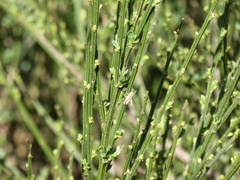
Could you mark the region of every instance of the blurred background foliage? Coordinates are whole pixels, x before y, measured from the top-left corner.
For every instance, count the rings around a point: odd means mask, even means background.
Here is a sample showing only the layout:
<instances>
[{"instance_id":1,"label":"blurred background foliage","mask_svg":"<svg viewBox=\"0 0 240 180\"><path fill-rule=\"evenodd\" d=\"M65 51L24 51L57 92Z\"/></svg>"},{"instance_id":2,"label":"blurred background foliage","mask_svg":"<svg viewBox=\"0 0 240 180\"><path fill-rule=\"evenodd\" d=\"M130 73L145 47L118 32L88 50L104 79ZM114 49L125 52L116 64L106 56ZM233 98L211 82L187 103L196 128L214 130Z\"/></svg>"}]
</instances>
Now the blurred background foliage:
<instances>
[{"instance_id":1,"label":"blurred background foliage","mask_svg":"<svg viewBox=\"0 0 240 180\"><path fill-rule=\"evenodd\" d=\"M22 177L27 174L25 166L27 159L28 148L27 143L29 139L33 144L33 172L38 178L47 176L50 167L49 162L31 131L26 124L16 104L9 94L9 90L6 86L13 79L19 79L15 86L21 90L21 101L26 108L32 119L42 133L52 149L56 148L58 135L49 126L44 118L46 113L56 122L64 122L63 130L75 145L74 150L80 151L77 139L77 134L82 131L82 107L81 103L83 92L84 57L87 32L88 5L87 1L47 0L29 0L25 1L9 0L0 1L0 59L2 67L6 76L0 76L0 157L1 164L0 168L1 172L0 177L5 175L11 179L18 176ZM152 26L151 39L138 76L135 87L138 91L134 97L135 107L127 111L131 112L125 117L131 121L131 116L136 116L140 109L140 104L145 90L149 91L150 100L154 97L158 84L159 79L165 63L167 55L174 41L174 32L183 17L184 23L181 30L177 49L170 66L167 79L164 83L165 90L173 82L198 30L203 23L210 1L198 0L180 0L178 1L164 1L160 9L156 12ZM199 101L200 95L206 91L207 76L206 67L211 66L219 35L219 19L214 19L210 25L198 48L196 53L183 78L174 97L174 108L169 111L173 125L177 120L183 104L186 98L189 102L186 120L189 124L186 128L188 134L183 141L182 146L188 153L191 149L192 141L191 133L193 136L200 117L200 106ZM113 50L113 46L111 42L114 38L114 29L116 25L117 2L112 0L106 0L101 2L98 36L98 43L101 77L104 92L103 97L107 100L107 93L110 62ZM235 61L239 55L240 39L240 1L235 0L230 8L227 43L231 46L226 54L230 62ZM34 33L42 34L57 50L79 73L79 79L72 75L71 70L55 59L47 52L45 47L38 41ZM219 173L224 172L232 154L225 154L213 168ZM219 87L216 91L216 97L223 85L226 72L221 61L216 78L220 82ZM94 128L95 146L99 145L100 127L100 120L96 111L95 119L97 119ZM74 159L73 174L75 178L81 178L80 161ZM61 153L61 158L64 164L67 164L71 151L64 146ZM182 162L176 160L176 176L182 174L184 167ZM128 143L134 125L127 120L125 129L130 132L125 139ZM39 115L39 110L33 104L33 100L38 101L45 110L44 116ZM216 13L221 14L220 7L224 7L224 1L220 1ZM233 113L233 116L240 117L239 106ZM131 54L130 59L135 59L137 47ZM160 97L159 104L160 106L166 91ZM235 146L239 151L240 143L236 142ZM118 158L119 166L124 162ZM224 125L220 131L224 132L226 127ZM231 67L231 62L227 66Z\"/></svg>"}]
</instances>

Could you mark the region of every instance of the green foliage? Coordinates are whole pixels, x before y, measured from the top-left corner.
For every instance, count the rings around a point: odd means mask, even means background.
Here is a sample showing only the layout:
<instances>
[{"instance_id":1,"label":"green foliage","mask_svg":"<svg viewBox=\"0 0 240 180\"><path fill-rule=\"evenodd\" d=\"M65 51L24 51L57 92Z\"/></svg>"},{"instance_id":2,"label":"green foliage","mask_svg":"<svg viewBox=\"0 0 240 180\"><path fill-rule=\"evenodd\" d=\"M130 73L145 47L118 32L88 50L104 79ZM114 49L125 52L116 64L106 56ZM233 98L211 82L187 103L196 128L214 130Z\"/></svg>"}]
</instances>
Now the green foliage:
<instances>
[{"instance_id":1,"label":"green foliage","mask_svg":"<svg viewBox=\"0 0 240 180\"><path fill-rule=\"evenodd\" d=\"M43 1L27 0L29 1L6 0L0 2L0 90L1 94L0 101L0 179L62 179L66 180L79 179L119 179L123 180L138 179L184 179L188 180L205 179L239 179L240 157L239 151L240 97L239 87L240 67L239 35L240 2L235 0L195 1L135 0L103 1L96 0L84 1L73 0Z\"/></svg>"}]
</instances>

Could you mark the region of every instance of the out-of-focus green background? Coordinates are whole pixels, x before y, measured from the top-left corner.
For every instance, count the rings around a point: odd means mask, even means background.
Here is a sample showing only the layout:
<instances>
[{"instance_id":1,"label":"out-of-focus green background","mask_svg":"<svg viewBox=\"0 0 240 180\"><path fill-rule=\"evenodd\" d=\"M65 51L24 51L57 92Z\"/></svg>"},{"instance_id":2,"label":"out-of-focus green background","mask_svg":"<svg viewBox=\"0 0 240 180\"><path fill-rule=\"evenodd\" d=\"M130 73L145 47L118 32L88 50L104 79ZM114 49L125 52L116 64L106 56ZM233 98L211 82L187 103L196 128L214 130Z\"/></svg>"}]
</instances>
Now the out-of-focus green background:
<instances>
[{"instance_id":1,"label":"out-of-focus green background","mask_svg":"<svg viewBox=\"0 0 240 180\"><path fill-rule=\"evenodd\" d=\"M0 149L1 173L12 177L19 173L26 174L26 164L28 151L27 140L33 143L32 153L33 157L33 171L35 175L43 173L44 168L49 168L49 161L44 154L41 147L26 124L19 110L9 94L6 84L11 84L15 78L22 78L15 86L22 90L20 99L26 108L32 120L43 134L48 144L54 149L57 144L57 136L46 123L45 119L39 115L28 95L33 99L38 101L54 121L64 121L63 130L72 140L76 144L77 150L81 151L77 141L77 134L82 131L82 106L81 102L83 94L84 63L85 45L87 41L87 21L88 15L87 11L88 5L87 1L49 0L51 1L37 0L20 1L14 0L5 0L0 3L0 60L7 77L0 75ZM184 18L183 26L180 32L178 47L170 66L167 79L164 84L165 89L172 83L195 37L195 32L199 30L206 16L206 11L211 1L197 0L179 0L177 1L165 1L156 14L152 26L151 39L137 79L137 84L142 86L149 91L150 100L154 98L160 74L163 69L167 54L171 47L174 40L174 32L177 28L182 18ZM219 35L219 21L215 18L211 23L203 40L200 44L194 57L186 72L176 92L174 110L171 111L172 121L176 121L185 100L189 100L188 115L188 121L192 123L188 128L188 135L183 143L183 148L187 151L191 150L192 139L191 135L195 133L194 129L200 117L200 106L199 101L200 95L206 91L207 76L206 67L211 66L216 45ZM117 1L109 0L101 2L98 36L98 46L102 84L104 92L103 97L107 98L107 92L113 46L111 42L114 38L114 31L116 19ZM229 24L228 43L232 46L227 54L228 59L234 62L239 55L240 39L240 10L239 1L235 0L231 6L231 11L229 17ZM79 73L78 81L65 66L54 60L44 47L35 40L34 33L44 34L48 42L52 44L63 57L67 59ZM100 127L100 120L96 111L93 135L96 147L99 143ZM217 173L224 172L230 156L225 154L214 167ZM81 169L78 161L74 159L73 174L76 179L81 177ZM70 153L64 146L61 153L62 162L67 165ZM223 85L223 79L224 69L221 61L216 79ZM225 1L221 1L215 12L220 14ZM128 138L131 138L132 126L126 123L125 129L130 132ZM180 162L175 162L181 164L176 170L180 175L184 168ZM142 98L144 94L136 93L135 102ZM234 111L234 115L240 117L239 106L238 110ZM137 49L132 52L130 59L135 57ZM158 102L161 104L166 90ZM222 126L220 133L225 131L226 127ZM236 142L235 146L239 150L240 144ZM137 110L141 106L135 105ZM29 23L24 25L24 21Z\"/></svg>"}]
</instances>

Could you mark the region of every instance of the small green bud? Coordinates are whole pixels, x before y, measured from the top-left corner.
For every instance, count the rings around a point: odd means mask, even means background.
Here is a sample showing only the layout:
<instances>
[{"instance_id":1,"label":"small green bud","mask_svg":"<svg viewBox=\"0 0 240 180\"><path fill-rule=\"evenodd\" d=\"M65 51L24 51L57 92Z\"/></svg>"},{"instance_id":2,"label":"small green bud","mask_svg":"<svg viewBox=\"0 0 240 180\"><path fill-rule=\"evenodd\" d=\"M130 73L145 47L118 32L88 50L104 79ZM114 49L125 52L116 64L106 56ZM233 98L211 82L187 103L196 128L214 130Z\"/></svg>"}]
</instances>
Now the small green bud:
<instances>
[{"instance_id":1,"label":"small green bud","mask_svg":"<svg viewBox=\"0 0 240 180\"><path fill-rule=\"evenodd\" d=\"M125 131L123 130L125 129L121 129L121 130L116 131L115 137L114 138L116 139L122 137Z\"/></svg>"},{"instance_id":2,"label":"small green bud","mask_svg":"<svg viewBox=\"0 0 240 180\"><path fill-rule=\"evenodd\" d=\"M225 29L221 31L220 38L223 39L227 33L227 30Z\"/></svg>"},{"instance_id":3,"label":"small green bud","mask_svg":"<svg viewBox=\"0 0 240 180\"><path fill-rule=\"evenodd\" d=\"M97 25L95 25L92 27L92 31L95 32L96 32L98 28L97 29Z\"/></svg>"},{"instance_id":4,"label":"small green bud","mask_svg":"<svg viewBox=\"0 0 240 180\"><path fill-rule=\"evenodd\" d=\"M202 159L200 158L199 157L197 161L199 165L200 164L202 163Z\"/></svg>"},{"instance_id":5,"label":"small green bud","mask_svg":"<svg viewBox=\"0 0 240 180\"><path fill-rule=\"evenodd\" d=\"M212 153L210 156L209 154L208 160L212 160L214 157L214 155Z\"/></svg>"},{"instance_id":6,"label":"small green bud","mask_svg":"<svg viewBox=\"0 0 240 180\"><path fill-rule=\"evenodd\" d=\"M78 141L81 143L83 143L83 135L82 134L78 134L77 142Z\"/></svg>"},{"instance_id":7,"label":"small green bud","mask_svg":"<svg viewBox=\"0 0 240 180\"><path fill-rule=\"evenodd\" d=\"M93 123L93 117L89 116L88 119L88 123L91 124Z\"/></svg>"},{"instance_id":8,"label":"small green bud","mask_svg":"<svg viewBox=\"0 0 240 180\"><path fill-rule=\"evenodd\" d=\"M175 124L172 129L173 133L174 134L175 134L177 130L177 126Z\"/></svg>"},{"instance_id":9,"label":"small green bud","mask_svg":"<svg viewBox=\"0 0 240 180\"><path fill-rule=\"evenodd\" d=\"M84 87L89 90L91 87L90 83L89 85L85 80L84 83Z\"/></svg>"},{"instance_id":10,"label":"small green bud","mask_svg":"<svg viewBox=\"0 0 240 180\"><path fill-rule=\"evenodd\" d=\"M91 158L93 158L97 156L96 150L93 150L91 154Z\"/></svg>"},{"instance_id":11,"label":"small green bud","mask_svg":"<svg viewBox=\"0 0 240 180\"><path fill-rule=\"evenodd\" d=\"M220 175L219 178L219 180L224 180L225 178L225 176L224 175Z\"/></svg>"},{"instance_id":12,"label":"small green bud","mask_svg":"<svg viewBox=\"0 0 240 180\"><path fill-rule=\"evenodd\" d=\"M143 161L144 157L144 155L142 153L141 156L140 154L138 158L136 158L140 161Z\"/></svg>"},{"instance_id":13,"label":"small green bud","mask_svg":"<svg viewBox=\"0 0 240 180\"><path fill-rule=\"evenodd\" d=\"M97 58L94 63L94 68L95 68L100 65L100 62Z\"/></svg>"}]
</instances>

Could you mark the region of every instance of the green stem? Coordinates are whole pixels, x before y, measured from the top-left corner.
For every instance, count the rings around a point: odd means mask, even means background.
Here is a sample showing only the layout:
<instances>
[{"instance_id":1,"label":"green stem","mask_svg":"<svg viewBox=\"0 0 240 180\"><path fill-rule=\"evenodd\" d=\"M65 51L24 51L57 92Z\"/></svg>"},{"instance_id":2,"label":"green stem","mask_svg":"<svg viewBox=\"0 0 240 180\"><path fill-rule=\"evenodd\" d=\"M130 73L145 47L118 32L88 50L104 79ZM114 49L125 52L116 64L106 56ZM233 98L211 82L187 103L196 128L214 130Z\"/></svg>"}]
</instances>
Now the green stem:
<instances>
[{"instance_id":1,"label":"green stem","mask_svg":"<svg viewBox=\"0 0 240 180\"><path fill-rule=\"evenodd\" d=\"M202 37L210 22L214 17L214 13L213 13L215 9L217 4L218 4L219 0L215 0L217 1L214 1L211 7L203 24L200 30L191 47L188 54L181 67L178 75L174 81L174 82L168 92L165 99L164 100L161 110L159 113L158 119L161 120L166 110L167 105L171 98L172 98L175 91L185 72L188 65L191 60ZM158 121L157 123L159 123ZM164 123L166 123L165 121Z\"/></svg>"},{"instance_id":2,"label":"green stem","mask_svg":"<svg viewBox=\"0 0 240 180\"><path fill-rule=\"evenodd\" d=\"M93 112L94 90L94 89L96 78L95 76L94 78L94 67L95 59L96 61L98 55L97 52L97 32L98 28L99 8L99 1L97 0L93 0L89 2L88 21L88 33L87 38L86 61L86 68L84 85L85 87L84 93L83 108L83 159L85 163L83 165L83 176L88 179L92 179L92 159L91 155L92 149L91 145L92 139L92 134Z\"/></svg>"},{"instance_id":3,"label":"green stem","mask_svg":"<svg viewBox=\"0 0 240 180\"><path fill-rule=\"evenodd\" d=\"M159 83L155 98L153 102L149 113L148 118L144 132L141 139L140 145L142 144L145 138L147 133L148 133L152 120L158 100L162 90L162 86L165 79L168 74L168 69L174 52L177 47L177 44L179 35L178 35L180 31L182 25L183 19L182 19L180 24L179 27L176 32L176 36L175 40L173 44L173 47L169 55L168 55L166 63L161 77L159 81Z\"/></svg>"},{"instance_id":4,"label":"green stem","mask_svg":"<svg viewBox=\"0 0 240 180\"><path fill-rule=\"evenodd\" d=\"M227 92L224 94L223 98L218 107L218 111L212 116L216 116L216 120L213 119L212 123L209 129L209 133L206 136L203 142L200 147L199 146L195 153L194 151L194 158L192 158L190 159L195 159L195 160L202 156L206 151L207 148L212 145L211 143L214 136L217 131L227 119L227 118L230 113L229 111L231 111L239 101L238 96L236 101L235 99L232 104L229 108L231 110L226 110L227 106L228 106L228 102L232 94L233 90L237 83L240 76L240 69L239 62L240 64L240 59L239 57L237 69L233 69L235 70L235 72L233 76L235 78L230 78L231 76L229 77L229 81L226 83L230 85L225 88L227 88ZM195 162L192 160L192 162L191 164Z\"/></svg>"},{"instance_id":5,"label":"green stem","mask_svg":"<svg viewBox=\"0 0 240 180\"><path fill-rule=\"evenodd\" d=\"M229 168L229 169L226 174L224 178L224 180L230 180L233 175L238 171L239 171L240 163L240 154L238 153L234 159L234 160Z\"/></svg>"},{"instance_id":6,"label":"green stem","mask_svg":"<svg viewBox=\"0 0 240 180\"><path fill-rule=\"evenodd\" d=\"M27 168L27 172L28 180L32 180L33 179L32 170L32 158L33 158L31 153L32 147L31 141L30 143L28 140L28 159Z\"/></svg>"},{"instance_id":7,"label":"green stem","mask_svg":"<svg viewBox=\"0 0 240 180\"><path fill-rule=\"evenodd\" d=\"M174 156L178 141L180 137L180 135L182 132L183 127L185 124L184 120L184 116L185 110L188 104L188 101L185 101L185 102L182 109L178 124L176 127L176 130L174 134L174 137L171 148L170 149L170 153L169 151L167 158L166 156L166 161L163 166L163 179L167 179L167 177L169 173L170 167L172 163L173 158Z\"/></svg>"},{"instance_id":8,"label":"green stem","mask_svg":"<svg viewBox=\"0 0 240 180\"><path fill-rule=\"evenodd\" d=\"M137 124L136 131L134 133L134 139L133 137L131 148L129 146L129 149L127 155L126 161L124 165L124 169L123 170L121 179L123 179L126 174L127 174L127 170L129 167L137 150L138 145L140 140L141 135L140 130L144 114L145 114L145 110L147 105L148 99L148 91L147 91L144 96L144 102L140 112L141 114L137 120Z\"/></svg>"},{"instance_id":9,"label":"green stem","mask_svg":"<svg viewBox=\"0 0 240 180\"><path fill-rule=\"evenodd\" d=\"M163 104L160 109L159 115L154 124L160 124L160 122L166 110L167 105L171 99L179 83L182 78L183 74L184 74L187 67L195 52L196 48L200 41L208 25L213 18L213 11L215 10L217 3L218 5L219 0L216 0L212 5L204 22L197 37L195 39L192 45L186 58L183 63L178 76L176 78L173 84L169 90L165 99L164 100ZM146 150L146 148L151 139L152 139L153 135L158 134L158 129L156 126L155 131L156 132L151 132L151 131L148 133L138 154L138 157L142 155ZM127 175L126 179L130 179L133 175L140 162L141 161L135 161L132 168L131 167L130 173L131 174ZM164 125L168 122L163 121L163 127L165 127ZM163 128L163 132L164 134L164 130Z\"/></svg>"},{"instance_id":10,"label":"green stem","mask_svg":"<svg viewBox=\"0 0 240 180\"><path fill-rule=\"evenodd\" d=\"M140 62L147 46L148 44L148 40L149 38L147 34L148 34L149 29L151 21L151 19L153 15L153 13L152 13L149 18L149 22L148 20L146 25L145 23L145 25L142 38L140 47L139 48L135 62L133 66L131 75L129 80L129 84L127 88L126 93L130 93L132 89L140 64ZM127 105L123 104L122 104L120 112L116 125L115 125L113 133L115 133L119 128L122 121L123 116L125 112ZM111 145L113 145L114 141L113 137L111 140Z\"/></svg>"},{"instance_id":11,"label":"green stem","mask_svg":"<svg viewBox=\"0 0 240 180\"><path fill-rule=\"evenodd\" d=\"M194 174L188 179L192 180L196 179L200 174L198 173L201 172L201 176L203 176L206 172L203 173L202 171L204 168L204 166L208 167L210 170L210 168L217 159L218 159L216 155L213 160L209 162L209 157L213 154L215 150L221 146L222 146L222 142L226 142L226 138L227 139L229 134L233 131L240 122L240 119L239 119L233 124L235 125L231 125L223 135L214 146L210 149L208 149L207 153L201 163L202 164L198 164L197 169L195 169ZM226 150L226 147L230 147L230 146L236 139L236 137L232 137L226 145L224 146ZM220 155L217 156L220 157ZM239 104L239 99L238 102Z\"/></svg>"}]
</instances>

